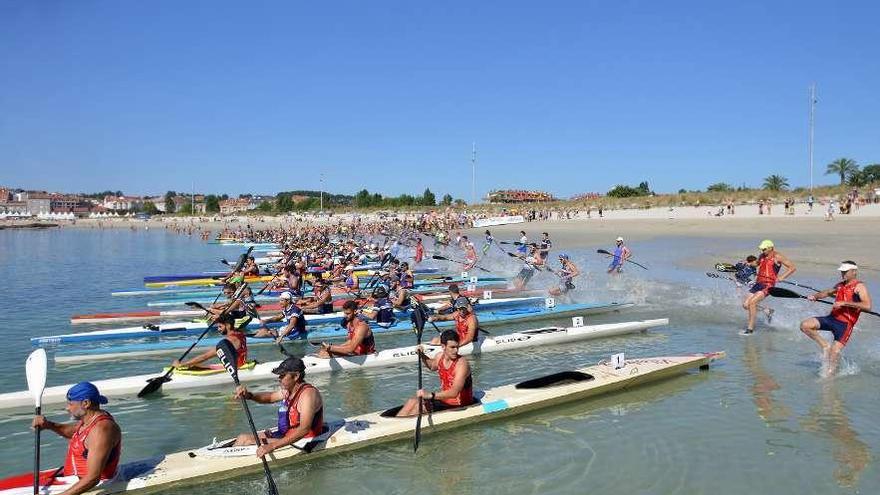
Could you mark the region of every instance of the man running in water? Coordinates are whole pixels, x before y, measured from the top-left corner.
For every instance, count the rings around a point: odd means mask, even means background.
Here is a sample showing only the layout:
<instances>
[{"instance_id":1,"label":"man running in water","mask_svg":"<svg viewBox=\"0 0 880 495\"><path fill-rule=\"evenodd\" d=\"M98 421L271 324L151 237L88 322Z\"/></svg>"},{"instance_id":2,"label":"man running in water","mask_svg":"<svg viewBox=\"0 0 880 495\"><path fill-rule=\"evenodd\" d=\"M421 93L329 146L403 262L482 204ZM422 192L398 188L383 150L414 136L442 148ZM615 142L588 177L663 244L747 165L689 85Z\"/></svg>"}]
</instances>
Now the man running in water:
<instances>
[{"instance_id":1,"label":"man running in water","mask_svg":"<svg viewBox=\"0 0 880 495\"><path fill-rule=\"evenodd\" d=\"M558 274L561 280L559 287L551 288L549 292L551 296L558 296L576 288L572 280L580 274L578 267L572 262L567 254L561 253L559 256L559 260L562 266L561 270Z\"/></svg>"},{"instance_id":2,"label":"man running in water","mask_svg":"<svg viewBox=\"0 0 880 495\"><path fill-rule=\"evenodd\" d=\"M612 260L609 266L607 273L621 273L623 265L632 255L630 250L624 243L624 239L621 237L617 237L615 250L612 256Z\"/></svg>"},{"instance_id":3,"label":"man running in water","mask_svg":"<svg viewBox=\"0 0 880 495\"><path fill-rule=\"evenodd\" d=\"M800 328L803 333L816 342L823 354L828 374L833 373L837 367L841 351L847 343L862 311L870 311L872 307L871 299L865 284L858 280L858 267L854 261L846 260L838 267L842 280L832 288L821 291L807 297L810 301L814 301L835 295L835 302L829 315L812 317L801 322ZM833 341L830 345L818 334L819 330L832 332Z\"/></svg>"},{"instance_id":4,"label":"man running in water","mask_svg":"<svg viewBox=\"0 0 880 495\"><path fill-rule=\"evenodd\" d=\"M482 248L482 252L485 256L489 250L491 246L494 242L494 238L489 230L485 230L485 243Z\"/></svg>"},{"instance_id":5,"label":"man running in water","mask_svg":"<svg viewBox=\"0 0 880 495\"><path fill-rule=\"evenodd\" d=\"M746 289L751 288L754 283L753 277L757 275L758 259L755 255L750 255L743 261L739 262L734 265L734 276L738 298L743 299L744 288ZM757 308L765 313L768 325L772 322L773 315L775 310L766 306L758 305Z\"/></svg>"},{"instance_id":6,"label":"man running in water","mask_svg":"<svg viewBox=\"0 0 880 495\"><path fill-rule=\"evenodd\" d=\"M796 270L795 265L785 256L775 250L774 242L765 239L759 245L762 254L758 257L757 275L755 282L749 290L750 294L744 301L742 306L748 313L748 319L747 328L742 332L743 336L752 334L754 330L759 303L769 294L769 290L779 282L791 276ZM781 267L785 267L785 271L780 274Z\"/></svg>"},{"instance_id":7,"label":"man running in water","mask_svg":"<svg viewBox=\"0 0 880 495\"><path fill-rule=\"evenodd\" d=\"M525 231L520 231L521 237L517 246L516 250L518 254L523 255L527 254L528 250L528 238L526 235Z\"/></svg>"}]
</instances>

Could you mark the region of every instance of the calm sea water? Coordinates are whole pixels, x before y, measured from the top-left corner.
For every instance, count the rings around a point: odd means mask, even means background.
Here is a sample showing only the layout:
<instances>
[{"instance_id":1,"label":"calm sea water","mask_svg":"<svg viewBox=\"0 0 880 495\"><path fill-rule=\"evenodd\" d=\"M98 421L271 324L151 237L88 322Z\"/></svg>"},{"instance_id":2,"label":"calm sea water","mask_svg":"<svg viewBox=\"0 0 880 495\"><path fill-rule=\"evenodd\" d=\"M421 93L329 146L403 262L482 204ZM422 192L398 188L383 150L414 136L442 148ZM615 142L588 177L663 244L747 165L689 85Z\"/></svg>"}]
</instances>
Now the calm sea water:
<instances>
[{"instance_id":1,"label":"calm sea water","mask_svg":"<svg viewBox=\"0 0 880 495\"><path fill-rule=\"evenodd\" d=\"M816 347L796 330L799 319L822 310L799 301L774 301L777 312L772 326L762 326L754 337L739 336L744 319L731 286L670 262L670 256L702 256L713 251L713 240L658 239L638 246L639 259L652 268L647 272L635 269L609 280L593 245L570 251L576 261L594 272L579 284L578 300L632 300L640 304L636 309L590 318L593 323L669 316L670 326L639 335L471 358L478 386L489 387L599 361L616 352L642 356L726 350L729 357L707 373L697 373L605 397L425 437L417 456L408 442L397 442L275 470L281 493L546 493L735 494L880 493L880 420L880 323L866 315L847 349L841 376L820 380ZM70 314L143 308L143 299L110 297L110 290L140 286L144 275L220 269L219 257L234 258L238 250L160 231L92 230L67 229L38 232L0 232L0 265L5 311L0 312L0 338L4 342L6 371L0 375L0 393L26 388L23 363L31 347L26 337L69 332ZM239 404L228 399L231 387L146 401L117 399L108 406L124 429L124 457L129 460L198 446L248 429ZM414 391L415 366L310 377L323 392L327 417L353 416L396 405ZM0 414L0 477L30 470L32 437L27 410ZM165 361L156 359L125 363L52 367L49 385L159 371ZM224 483L165 490L169 493L239 494L262 490L262 475L246 475ZM48 433L43 440L44 467L61 462L67 442ZM412 335L379 338L382 348L413 344ZM258 422L267 425L273 421L273 407L252 407ZM501 253L485 264L516 270ZM276 351L256 348L258 359L279 359ZM60 408L53 406L48 414L57 422L66 418ZM526 324L494 329L495 334L530 327ZM549 284L551 279L537 277L535 285ZM801 279L818 285L828 280ZM880 298L880 288L871 283L874 294Z\"/></svg>"}]
</instances>

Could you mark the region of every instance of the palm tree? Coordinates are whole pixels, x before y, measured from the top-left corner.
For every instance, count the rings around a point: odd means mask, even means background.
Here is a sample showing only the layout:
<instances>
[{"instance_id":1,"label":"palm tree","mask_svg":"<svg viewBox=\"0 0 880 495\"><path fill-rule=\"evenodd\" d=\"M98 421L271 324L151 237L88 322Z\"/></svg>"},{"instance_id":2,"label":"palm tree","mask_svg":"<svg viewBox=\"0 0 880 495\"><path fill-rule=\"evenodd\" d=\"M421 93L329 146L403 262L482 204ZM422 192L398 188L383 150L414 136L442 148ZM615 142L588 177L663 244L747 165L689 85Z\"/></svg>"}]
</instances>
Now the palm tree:
<instances>
[{"instance_id":1,"label":"palm tree","mask_svg":"<svg viewBox=\"0 0 880 495\"><path fill-rule=\"evenodd\" d=\"M826 175L833 174L838 174L840 178L840 184L844 185L848 177L852 174L858 172L859 167L855 160L844 158L840 158L827 165Z\"/></svg>"},{"instance_id":2,"label":"palm tree","mask_svg":"<svg viewBox=\"0 0 880 495\"><path fill-rule=\"evenodd\" d=\"M772 191L779 191L786 190L789 186L788 180L784 177L779 175L774 174L765 178L764 181L763 188Z\"/></svg>"}]
</instances>

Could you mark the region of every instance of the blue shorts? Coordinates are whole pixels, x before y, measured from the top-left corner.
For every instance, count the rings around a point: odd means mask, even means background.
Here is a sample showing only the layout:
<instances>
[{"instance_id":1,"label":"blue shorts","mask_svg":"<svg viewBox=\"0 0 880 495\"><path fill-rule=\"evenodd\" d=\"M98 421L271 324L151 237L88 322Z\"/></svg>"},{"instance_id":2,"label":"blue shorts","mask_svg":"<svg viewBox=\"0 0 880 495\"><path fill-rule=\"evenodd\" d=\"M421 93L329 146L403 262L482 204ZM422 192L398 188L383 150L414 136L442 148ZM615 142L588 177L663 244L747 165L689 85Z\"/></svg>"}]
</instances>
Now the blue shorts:
<instances>
[{"instance_id":1,"label":"blue shorts","mask_svg":"<svg viewBox=\"0 0 880 495\"><path fill-rule=\"evenodd\" d=\"M755 294L753 293L763 292L766 296L769 292L770 287L769 287L764 284L755 282L751 287L748 292Z\"/></svg>"},{"instance_id":2,"label":"blue shorts","mask_svg":"<svg viewBox=\"0 0 880 495\"><path fill-rule=\"evenodd\" d=\"M819 316L815 317L820 325L818 329L832 332L835 341L837 341L845 345L849 339L852 329L848 327L847 323L839 320L829 315L825 316Z\"/></svg>"}]
</instances>

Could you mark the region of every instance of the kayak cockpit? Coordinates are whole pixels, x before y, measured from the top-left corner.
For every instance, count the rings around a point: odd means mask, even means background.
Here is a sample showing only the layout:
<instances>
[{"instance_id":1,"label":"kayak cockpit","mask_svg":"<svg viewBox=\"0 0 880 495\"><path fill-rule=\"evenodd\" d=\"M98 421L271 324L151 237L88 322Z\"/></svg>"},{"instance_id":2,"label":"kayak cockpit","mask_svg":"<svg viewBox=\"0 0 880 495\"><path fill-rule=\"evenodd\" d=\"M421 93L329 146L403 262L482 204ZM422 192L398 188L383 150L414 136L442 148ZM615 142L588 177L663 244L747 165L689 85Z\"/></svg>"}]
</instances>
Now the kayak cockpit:
<instances>
[{"instance_id":1,"label":"kayak cockpit","mask_svg":"<svg viewBox=\"0 0 880 495\"><path fill-rule=\"evenodd\" d=\"M515 389L538 389L572 384L575 383L594 380L594 376L586 373L575 371L565 371L521 382L515 385Z\"/></svg>"},{"instance_id":2,"label":"kayak cockpit","mask_svg":"<svg viewBox=\"0 0 880 495\"><path fill-rule=\"evenodd\" d=\"M452 411L458 411L482 405L480 400L485 394L484 392L475 390L474 393L474 402L466 406L462 406L458 407L448 406L441 409L434 410L431 414L440 414ZM403 405L399 405L384 411L380 415L381 417L388 418L395 418ZM415 416L404 416L401 419L411 418Z\"/></svg>"}]
</instances>

